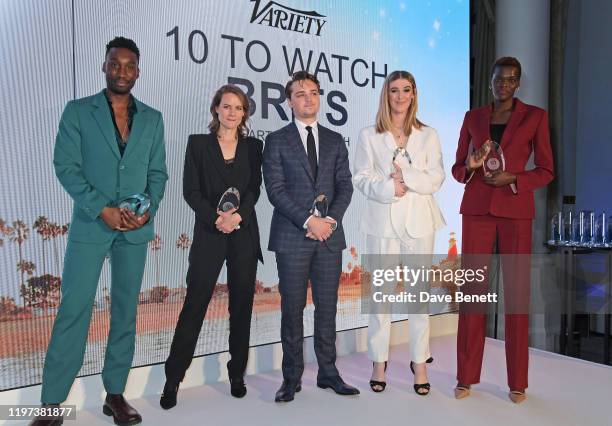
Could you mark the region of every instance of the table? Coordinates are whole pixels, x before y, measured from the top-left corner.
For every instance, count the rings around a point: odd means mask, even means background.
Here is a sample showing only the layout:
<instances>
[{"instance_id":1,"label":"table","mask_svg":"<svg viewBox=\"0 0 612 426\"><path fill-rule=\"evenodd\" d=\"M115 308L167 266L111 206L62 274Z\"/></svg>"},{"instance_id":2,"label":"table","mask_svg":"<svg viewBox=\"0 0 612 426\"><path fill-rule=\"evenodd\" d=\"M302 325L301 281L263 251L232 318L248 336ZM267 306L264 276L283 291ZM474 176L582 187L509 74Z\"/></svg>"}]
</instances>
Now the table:
<instances>
[{"instance_id":1,"label":"table","mask_svg":"<svg viewBox=\"0 0 612 426\"><path fill-rule=\"evenodd\" d=\"M562 283L564 291L564 299L563 301L565 314L562 314L561 323L560 349L563 354L568 355L573 353L574 343L571 336L574 326L574 301L573 297L576 285L574 272L576 263L576 255L596 253L602 253L607 255L607 263L608 281L605 292L606 312L604 316L604 364L610 364L611 315L612 303L611 295L612 293L612 247L582 247L546 244L546 245L551 251L555 251L563 256L562 263Z\"/></svg>"}]
</instances>

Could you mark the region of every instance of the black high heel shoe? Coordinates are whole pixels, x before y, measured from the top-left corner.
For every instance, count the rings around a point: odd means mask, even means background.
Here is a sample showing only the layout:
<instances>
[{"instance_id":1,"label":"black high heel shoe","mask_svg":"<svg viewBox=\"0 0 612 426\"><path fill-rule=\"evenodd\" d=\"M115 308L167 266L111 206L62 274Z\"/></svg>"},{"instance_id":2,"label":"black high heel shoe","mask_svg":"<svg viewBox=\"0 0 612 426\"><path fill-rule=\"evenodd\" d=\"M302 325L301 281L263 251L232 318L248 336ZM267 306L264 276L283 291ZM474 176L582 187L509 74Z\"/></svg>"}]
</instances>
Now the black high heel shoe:
<instances>
[{"instance_id":1,"label":"black high heel shoe","mask_svg":"<svg viewBox=\"0 0 612 426\"><path fill-rule=\"evenodd\" d=\"M369 384L373 392L379 393L385 390L386 386L386 381L382 381L370 380ZM385 361L384 372L386 373L388 363L389 362ZM373 363L373 369L374 367L374 361Z\"/></svg>"},{"instance_id":2,"label":"black high heel shoe","mask_svg":"<svg viewBox=\"0 0 612 426\"><path fill-rule=\"evenodd\" d=\"M161 407L166 410L173 408L177 403L177 396L179 385L177 384L175 385L169 382L166 382L159 402Z\"/></svg>"},{"instance_id":3,"label":"black high heel shoe","mask_svg":"<svg viewBox=\"0 0 612 426\"><path fill-rule=\"evenodd\" d=\"M241 398L245 396L247 393L247 389L243 378L239 378L235 379L230 379L230 391L231 395L237 398Z\"/></svg>"},{"instance_id":4,"label":"black high heel shoe","mask_svg":"<svg viewBox=\"0 0 612 426\"><path fill-rule=\"evenodd\" d=\"M421 384L415 384L413 385L415 393L416 393L421 396L425 396L429 394L431 386L429 382ZM410 363L410 368L413 375L415 374L414 367L414 363L412 360ZM434 359L431 357L424 361L429 364L433 362ZM420 392L421 389L426 390L426 392Z\"/></svg>"}]
</instances>

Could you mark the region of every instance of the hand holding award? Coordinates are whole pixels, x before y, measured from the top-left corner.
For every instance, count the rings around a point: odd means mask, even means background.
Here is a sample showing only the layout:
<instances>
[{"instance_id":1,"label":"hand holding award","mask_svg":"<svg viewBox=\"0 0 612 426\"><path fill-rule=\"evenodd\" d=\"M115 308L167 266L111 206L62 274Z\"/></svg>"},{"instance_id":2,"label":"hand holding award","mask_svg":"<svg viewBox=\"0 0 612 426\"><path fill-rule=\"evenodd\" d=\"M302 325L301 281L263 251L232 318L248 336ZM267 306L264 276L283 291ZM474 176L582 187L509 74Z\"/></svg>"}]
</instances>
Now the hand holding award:
<instances>
[{"instance_id":1,"label":"hand holding award","mask_svg":"<svg viewBox=\"0 0 612 426\"><path fill-rule=\"evenodd\" d=\"M517 191L515 183L516 181L516 176L505 171L506 166L504 154L502 148L497 142L491 141L486 141L491 146L482 164L484 175L484 181L488 184L497 187L509 185L511 189L516 195Z\"/></svg>"},{"instance_id":2,"label":"hand holding award","mask_svg":"<svg viewBox=\"0 0 612 426\"><path fill-rule=\"evenodd\" d=\"M229 187L222 195L218 203L217 210L219 216L215 222L215 224L218 230L224 233L230 233L236 229L240 229L239 223L241 218L236 212L240 205L240 194L237 188ZM235 221L237 217L239 221Z\"/></svg>"},{"instance_id":3,"label":"hand holding award","mask_svg":"<svg viewBox=\"0 0 612 426\"><path fill-rule=\"evenodd\" d=\"M327 240L331 234L331 232L337 229L337 224L335 220L327 218L329 206L328 198L323 193L314 199L310 212L313 217L308 222L308 231L306 235L307 237L321 241Z\"/></svg>"},{"instance_id":4,"label":"hand holding award","mask_svg":"<svg viewBox=\"0 0 612 426\"><path fill-rule=\"evenodd\" d=\"M121 216L121 226L114 228L121 231L128 231L137 229L144 225L149 219L149 210L151 205L151 201L149 195L145 193L138 193L123 198L115 203L116 207L119 208Z\"/></svg>"}]
</instances>

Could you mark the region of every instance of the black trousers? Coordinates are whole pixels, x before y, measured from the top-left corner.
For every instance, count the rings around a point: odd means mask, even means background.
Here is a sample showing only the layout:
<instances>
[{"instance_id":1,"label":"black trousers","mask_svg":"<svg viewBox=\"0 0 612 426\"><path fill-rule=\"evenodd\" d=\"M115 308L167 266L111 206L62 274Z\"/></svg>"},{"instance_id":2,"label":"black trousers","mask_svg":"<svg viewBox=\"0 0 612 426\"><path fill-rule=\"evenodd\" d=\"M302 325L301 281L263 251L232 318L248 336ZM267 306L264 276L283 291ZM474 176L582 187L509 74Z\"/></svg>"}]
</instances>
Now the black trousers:
<instances>
[{"instance_id":1,"label":"black trousers","mask_svg":"<svg viewBox=\"0 0 612 426\"><path fill-rule=\"evenodd\" d=\"M229 350L231 359L228 363L229 378L235 379L243 377L248 359L250 327L257 267L257 260L255 247L248 229L242 228L229 234L214 233L196 225L193 242L189 256L189 267L187 275L187 291L183 306L179 317L169 355L165 364L166 381L177 385L184 377L186 371L191 363L205 315L224 261L227 261L227 268L229 299L229 319L230 323Z\"/></svg>"}]
</instances>

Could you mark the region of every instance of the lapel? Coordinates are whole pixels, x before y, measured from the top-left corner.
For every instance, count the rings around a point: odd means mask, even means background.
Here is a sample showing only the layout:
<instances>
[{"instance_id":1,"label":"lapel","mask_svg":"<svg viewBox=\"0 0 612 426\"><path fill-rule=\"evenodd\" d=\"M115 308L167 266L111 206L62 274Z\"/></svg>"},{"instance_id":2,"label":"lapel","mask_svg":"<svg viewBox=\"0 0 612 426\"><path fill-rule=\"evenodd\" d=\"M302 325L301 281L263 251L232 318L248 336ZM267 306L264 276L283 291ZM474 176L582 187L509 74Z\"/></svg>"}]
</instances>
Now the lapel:
<instances>
[{"instance_id":1,"label":"lapel","mask_svg":"<svg viewBox=\"0 0 612 426\"><path fill-rule=\"evenodd\" d=\"M147 117L148 115L147 106L134 98L134 102L136 103L136 113L134 114L132 126L123 158L127 159L132 152L137 148L138 141L139 141L147 124Z\"/></svg>"},{"instance_id":2,"label":"lapel","mask_svg":"<svg viewBox=\"0 0 612 426\"><path fill-rule=\"evenodd\" d=\"M384 143L391 153L391 158L396 148L396 146L392 133L388 131L385 131L385 132L381 134Z\"/></svg>"},{"instance_id":3,"label":"lapel","mask_svg":"<svg viewBox=\"0 0 612 426\"><path fill-rule=\"evenodd\" d=\"M314 176L313 176L308 159L307 154L302 143L300 135L296 124L293 122L288 125L287 130L288 131L287 138L290 144L295 152L297 158L301 163L312 182L315 182ZM319 127L319 143L321 143L321 139L320 126ZM321 151L321 146L319 146L319 150Z\"/></svg>"},{"instance_id":4,"label":"lapel","mask_svg":"<svg viewBox=\"0 0 612 426\"><path fill-rule=\"evenodd\" d=\"M211 133L205 136L208 138L208 143L206 144L208 151L208 156L210 160L214 166L217 170L220 177L227 189L231 186L230 179L231 178L230 171L231 171L226 165L224 160L222 151L218 142L215 134ZM236 149L236 157L238 154L238 146ZM206 159L204 159L204 164L206 164ZM236 167L232 167L233 170ZM240 145L240 142L237 144Z\"/></svg>"},{"instance_id":5,"label":"lapel","mask_svg":"<svg viewBox=\"0 0 612 426\"><path fill-rule=\"evenodd\" d=\"M501 143L502 150L511 142L513 137L524 117L526 109L525 104L520 101L520 100L515 98L515 106L503 135Z\"/></svg>"},{"instance_id":6,"label":"lapel","mask_svg":"<svg viewBox=\"0 0 612 426\"><path fill-rule=\"evenodd\" d=\"M335 156L330 155L333 151L333 145L327 137L327 129L319 124L318 125L319 147L319 156L317 177L316 181L319 182L323 174L328 170L332 169L335 162Z\"/></svg>"},{"instance_id":7,"label":"lapel","mask_svg":"<svg viewBox=\"0 0 612 426\"><path fill-rule=\"evenodd\" d=\"M422 131L413 127L406 146L406 150L412 161L416 158L417 154L418 153L423 150L423 145L425 140Z\"/></svg>"},{"instance_id":8,"label":"lapel","mask_svg":"<svg viewBox=\"0 0 612 426\"><path fill-rule=\"evenodd\" d=\"M235 182L235 186L247 186L250 175L249 154L248 150L249 148L247 140L243 136L239 136L235 154L234 165L229 170L229 174L231 178L231 182ZM248 174L244 173L240 175L239 171L249 171Z\"/></svg>"},{"instance_id":9,"label":"lapel","mask_svg":"<svg viewBox=\"0 0 612 426\"><path fill-rule=\"evenodd\" d=\"M100 129L102 135L111 150L118 159L122 159L115 138L115 132L114 127L106 98L103 92L103 90L93 97L92 103L93 109L92 114Z\"/></svg>"},{"instance_id":10,"label":"lapel","mask_svg":"<svg viewBox=\"0 0 612 426\"><path fill-rule=\"evenodd\" d=\"M480 109L479 113L479 117L477 117L476 126L478 127L478 131L474 134L484 136L481 140L473 141L473 148L477 149L484 144L487 139L491 139L490 130L490 120L492 112L492 104L489 104L488 107L484 107ZM501 141L494 141L499 143Z\"/></svg>"}]
</instances>

